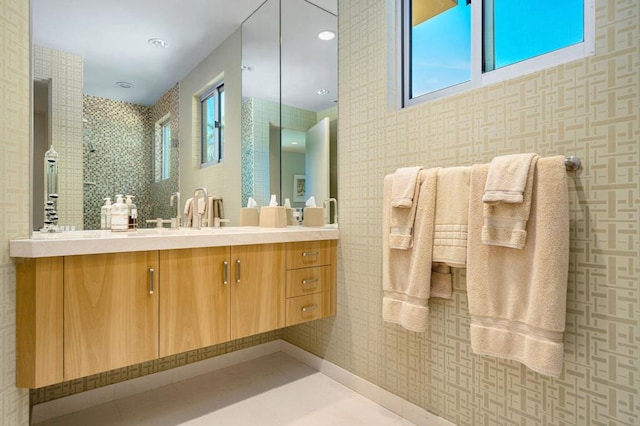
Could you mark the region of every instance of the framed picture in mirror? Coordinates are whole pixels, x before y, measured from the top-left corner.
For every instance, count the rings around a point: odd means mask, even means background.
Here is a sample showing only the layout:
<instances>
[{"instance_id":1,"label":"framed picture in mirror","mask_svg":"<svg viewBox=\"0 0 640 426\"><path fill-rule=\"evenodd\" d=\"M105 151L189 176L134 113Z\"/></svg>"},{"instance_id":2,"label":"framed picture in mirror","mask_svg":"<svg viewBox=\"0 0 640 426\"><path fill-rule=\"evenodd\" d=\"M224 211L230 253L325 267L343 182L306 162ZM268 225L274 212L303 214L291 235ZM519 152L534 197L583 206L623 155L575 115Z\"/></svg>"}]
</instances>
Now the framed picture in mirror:
<instances>
[{"instance_id":1,"label":"framed picture in mirror","mask_svg":"<svg viewBox=\"0 0 640 426\"><path fill-rule=\"evenodd\" d=\"M293 176L293 202L305 202L305 198L306 184L305 175L295 174Z\"/></svg>"}]
</instances>

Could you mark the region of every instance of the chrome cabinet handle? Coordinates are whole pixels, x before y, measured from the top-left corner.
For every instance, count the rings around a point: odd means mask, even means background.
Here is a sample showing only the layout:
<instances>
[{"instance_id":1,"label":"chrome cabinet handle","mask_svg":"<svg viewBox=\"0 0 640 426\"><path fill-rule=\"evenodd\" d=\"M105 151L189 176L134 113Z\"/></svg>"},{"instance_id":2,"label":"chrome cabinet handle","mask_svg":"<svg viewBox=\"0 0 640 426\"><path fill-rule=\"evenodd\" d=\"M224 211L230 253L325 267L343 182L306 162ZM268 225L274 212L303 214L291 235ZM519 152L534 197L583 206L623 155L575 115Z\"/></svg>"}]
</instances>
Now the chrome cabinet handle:
<instances>
[{"instance_id":1,"label":"chrome cabinet handle","mask_svg":"<svg viewBox=\"0 0 640 426\"><path fill-rule=\"evenodd\" d=\"M238 258L238 260L236 260L236 283L240 283L241 279L241 262Z\"/></svg>"},{"instance_id":2,"label":"chrome cabinet handle","mask_svg":"<svg viewBox=\"0 0 640 426\"><path fill-rule=\"evenodd\" d=\"M154 293L154 268L149 268L149 295L153 295Z\"/></svg>"},{"instance_id":3,"label":"chrome cabinet handle","mask_svg":"<svg viewBox=\"0 0 640 426\"><path fill-rule=\"evenodd\" d=\"M312 279L305 279L301 281L301 284L304 285L314 284L318 282L318 279L316 278Z\"/></svg>"},{"instance_id":4,"label":"chrome cabinet handle","mask_svg":"<svg viewBox=\"0 0 640 426\"><path fill-rule=\"evenodd\" d=\"M303 312L308 312L313 311L318 309L318 305L317 305L313 304L315 305L310 305L302 307L301 310Z\"/></svg>"},{"instance_id":5,"label":"chrome cabinet handle","mask_svg":"<svg viewBox=\"0 0 640 426\"><path fill-rule=\"evenodd\" d=\"M302 255L304 257L314 256L318 256L319 253L317 252L303 252Z\"/></svg>"},{"instance_id":6,"label":"chrome cabinet handle","mask_svg":"<svg viewBox=\"0 0 640 426\"><path fill-rule=\"evenodd\" d=\"M223 263L223 284L226 285L228 284L228 263L229 262L225 261Z\"/></svg>"}]
</instances>

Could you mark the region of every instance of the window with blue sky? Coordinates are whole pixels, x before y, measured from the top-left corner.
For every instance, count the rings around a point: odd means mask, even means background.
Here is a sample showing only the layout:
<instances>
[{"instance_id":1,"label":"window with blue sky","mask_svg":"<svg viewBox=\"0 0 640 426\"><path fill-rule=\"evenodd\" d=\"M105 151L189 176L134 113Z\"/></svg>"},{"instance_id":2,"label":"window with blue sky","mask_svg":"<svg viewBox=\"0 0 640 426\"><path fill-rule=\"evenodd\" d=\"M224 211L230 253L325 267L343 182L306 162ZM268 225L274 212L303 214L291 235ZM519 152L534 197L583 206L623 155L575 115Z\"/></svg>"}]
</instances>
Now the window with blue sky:
<instances>
[{"instance_id":1,"label":"window with blue sky","mask_svg":"<svg viewBox=\"0 0 640 426\"><path fill-rule=\"evenodd\" d=\"M409 89L404 92L410 99L472 81L477 68L483 74L583 42L584 38L584 18L585 0L472 0L403 0L405 9L404 36L404 65L409 71L404 73ZM480 54L473 55L474 46L482 46ZM474 13L473 7L482 7L482 14ZM471 58L481 58L482 63L474 64Z\"/></svg>"}]
</instances>

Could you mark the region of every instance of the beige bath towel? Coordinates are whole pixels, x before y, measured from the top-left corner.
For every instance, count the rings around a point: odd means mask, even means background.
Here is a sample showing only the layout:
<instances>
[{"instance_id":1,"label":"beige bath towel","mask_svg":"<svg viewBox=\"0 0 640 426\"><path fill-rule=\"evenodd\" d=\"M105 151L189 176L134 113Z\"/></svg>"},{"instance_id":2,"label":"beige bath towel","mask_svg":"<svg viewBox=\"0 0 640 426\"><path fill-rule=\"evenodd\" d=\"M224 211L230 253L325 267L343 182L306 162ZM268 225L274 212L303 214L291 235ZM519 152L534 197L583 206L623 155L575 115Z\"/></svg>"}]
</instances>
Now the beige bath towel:
<instances>
[{"instance_id":1,"label":"beige bath towel","mask_svg":"<svg viewBox=\"0 0 640 426\"><path fill-rule=\"evenodd\" d=\"M416 193L415 189L417 185L418 174L423 167L416 166L411 167L398 168L393 176L391 203L392 207L401 208L411 208L413 204L414 196Z\"/></svg>"},{"instance_id":2,"label":"beige bath towel","mask_svg":"<svg viewBox=\"0 0 640 426\"><path fill-rule=\"evenodd\" d=\"M482 242L485 244L521 249L525 246L527 234L526 226L529 218L533 191L533 183L537 162L539 157L535 154L531 161L523 196L523 202L518 204L510 203L489 204L485 203L483 208L484 224L482 228ZM491 171L491 166L489 166L489 174Z\"/></svg>"},{"instance_id":3,"label":"beige bath towel","mask_svg":"<svg viewBox=\"0 0 640 426\"><path fill-rule=\"evenodd\" d=\"M193 222L193 211L192 207L193 203L193 198L188 198L185 203L184 212L185 217L184 224L185 227L191 227Z\"/></svg>"},{"instance_id":4,"label":"beige bath towel","mask_svg":"<svg viewBox=\"0 0 640 426\"><path fill-rule=\"evenodd\" d=\"M411 196L406 198L412 200L409 207L406 209L407 203L402 207L393 207L392 198L389 198L389 206L391 206L390 217L390 227L388 228L389 236L389 245L391 249L407 250L413 246L414 223L420 188L418 173L415 178L415 182L412 186L414 192ZM390 176L392 191L398 181L401 181L404 185L409 178L405 176L407 174L404 168L399 170L403 170L401 178L397 176L398 171ZM422 169L418 167L407 168L408 169Z\"/></svg>"},{"instance_id":5,"label":"beige bath towel","mask_svg":"<svg viewBox=\"0 0 640 426\"><path fill-rule=\"evenodd\" d=\"M224 217L223 202L222 198L214 196L208 196L207 217L207 226L212 227L214 226L215 218L223 219Z\"/></svg>"},{"instance_id":6,"label":"beige bath towel","mask_svg":"<svg viewBox=\"0 0 640 426\"><path fill-rule=\"evenodd\" d=\"M431 268L431 262L433 242L433 228L435 216L435 204L437 173L437 168L420 171L418 184L419 188L419 195L417 199L414 227L414 242L413 247L406 250L391 249L389 245L389 229L391 217L391 209L392 175L386 176L384 180L383 209L383 320L399 324L408 330L420 332L426 329L428 321L428 300L430 296Z\"/></svg>"},{"instance_id":7,"label":"beige bath towel","mask_svg":"<svg viewBox=\"0 0 640 426\"><path fill-rule=\"evenodd\" d=\"M522 203L525 188L532 159L534 158L535 154L531 153L525 154L517 154L501 156L495 158L491 161L484 193L482 200L486 203Z\"/></svg>"},{"instance_id":8,"label":"beige bath towel","mask_svg":"<svg viewBox=\"0 0 640 426\"><path fill-rule=\"evenodd\" d=\"M490 355L518 361L540 374L558 377L562 371L563 349L563 334L565 327L569 248L569 219L567 179L563 156L539 159L535 169L531 209L528 226L528 242L522 250L486 245L481 242L481 231L483 223L483 204L482 200L488 169L487 165L474 166L471 180L467 267L467 286L471 328L470 333L472 349L477 354Z\"/></svg>"},{"instance_id":9,"label":"beige bath towel","mask_svg":"<svg viewBox=\"0 0 640 426\"><path fill-rule=\"evenodd\" d=\"M433 262L440 262L450 266L462 268L466 266L467 237L469 202L469 187L472 167L453 167L439 169L437 183L436 210L434 232Z\"/></svg>"},{"instance_id":10,"label":"beige bath towel","mask_svg":"<svg viewBox=\"0 0 640 426\"><path fill-rule=\"evenodd\" d=\"M451 267L445 264L439 263L433 263L431 269L430 298L438 298L451 299L452 295L452 276Z\"/></svg>"}]
</instances>

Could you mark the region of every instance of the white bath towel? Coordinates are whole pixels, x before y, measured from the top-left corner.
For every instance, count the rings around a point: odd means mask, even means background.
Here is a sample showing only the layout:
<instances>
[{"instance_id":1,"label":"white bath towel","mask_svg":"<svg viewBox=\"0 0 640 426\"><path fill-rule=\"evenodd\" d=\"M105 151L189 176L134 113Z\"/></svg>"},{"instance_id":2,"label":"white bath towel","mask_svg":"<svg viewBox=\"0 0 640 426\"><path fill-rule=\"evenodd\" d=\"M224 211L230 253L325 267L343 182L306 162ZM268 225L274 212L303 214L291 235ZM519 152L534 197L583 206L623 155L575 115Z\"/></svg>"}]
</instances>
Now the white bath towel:
<instances>
[{"instance_id":1,"label":"white bath towel","mask_svg":"<svg viewBox=\"0 0 640 426\"><path fill-rule=\"evenodd\" d=\"M528 175L532 160L536 154L530 153L525 154L515 154L496 157L490 162L485 191L482 200L486 203L522 203L524 190L526 185Z\"/></svg>"},{"instance_id":2,"label":"white bath towel","mask_svg":"<svg viewBox=\"0 0 640 426\"><path fill-rule=\"evenodd\" d=\"M406 250L391 249L389 245L389 229L391 217L391 209L392 175L386 176L384 180L383 207L383 258L382 262L383 276L383 317L385 321L399 324L408 330L420 332L426 329L428 322L428 301L431 290L431 262L433 242L433 227L435 215L435 204L437 173L437 168L420 171L418 184L419 188L419 194L417 199L414 226L414 242L413 247Z\"/></svg>"},{"instance_id":3,"label":"white bath towel","mask_svg":"<svg viewBox=\"0 0 640 426\"><path fill-rule=\"evenodd\" d=\"M441 168L438 173L437 184L436 210L434 232L433 262L440 262L453 267L464 268L466 263L469 199L469 187L472 167L453 167L449 168Z\"/></svg>"},{"instance_id":4,"label":"white bath towel","mask_svg":"<svg viewBox=\"0 0 640 426\"><path fill-rule=\"evenodd\" d=\"M390 215L389 227L387 231L389 234L389 246L393 249L406 250L413 247L414 224L420 189L419 174L416 174L415 181L412 186L414 193L406 199L412 200L409 207L397 207L393 206L392 198L389 199ZM397 182L400 181L405 184L407 180L406 173L402 172L402 177L398 177L397 172L391 175L391 187L394 188ZM406 168L410 170L415 168ZM421 169L416 167L415 169Z\"/></svg>"},{"instance_id":5,"label":"white bath towel","mask_svg":"<svg viewBox=\"0 0 640 426\"><path fill-rule=\"evenodd\" d=\"M473 351L478 354L489 355L518 361L540 374L557 377L561 374L563 355L563 333L565 328L567 283L569 256L569 219L567 179L563 156L538 159L535 170L531 208L528 225L528 242L522 250L482 244L481 238L483 219L483 197L488 169L487 165L474 166L471 179L467 268L467 285L469 309L471 320L470 338Z\"/></svg>"},{"instance_id":6,"label":"white bath towel","mask_svg":"<svg viewBox=\"0 0 640 426\"><path fill-rule=\"evenodd\" d=\"M417 185L418 175L422 168L418 166L414 166L412 167L398 168L393 176L391 203L392 207L401 208L412 208L414 196L417 193L415 189Z\"/></svg>"}]
</instances>

